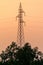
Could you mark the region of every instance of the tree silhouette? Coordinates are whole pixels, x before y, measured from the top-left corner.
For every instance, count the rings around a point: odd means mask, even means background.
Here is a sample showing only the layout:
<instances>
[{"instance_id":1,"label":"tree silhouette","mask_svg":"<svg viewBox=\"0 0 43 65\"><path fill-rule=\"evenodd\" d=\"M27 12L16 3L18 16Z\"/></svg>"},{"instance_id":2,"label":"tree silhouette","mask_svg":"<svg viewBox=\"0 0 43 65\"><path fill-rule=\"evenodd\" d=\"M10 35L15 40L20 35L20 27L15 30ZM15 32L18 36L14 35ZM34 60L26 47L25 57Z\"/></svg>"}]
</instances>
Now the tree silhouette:
<instances>
[{"instance_id":1,"label":"tree silhouette","mask_svg":"<svg viewBox=\"0 0 43 65\"><path fill-rule=\"evenodd\" d=\"M40 51L38 51L38 47L32 48L30 44L28 43L26 43L23 47L19 47L15 42L12 42L10 46L7 47L5 51L2 51L1 55L0 53L1 62L0 60L0 65L43 65L43 53Z\"/></svg>"},{"instance_id":2,"label":"tree silhouette","mask_svg":"<svg viewBox=\"0 0 43 65\"><path fill-rule=\"evenodd\" d=\"M16 56L16 60L18 64L19 65L28 65L26 64L30 65L33 61L35 57L35 54L33 50L29 44L30 43L27 43L23 46L25 47L20 48L17 53Z\"/></svg>"}]
</instances>

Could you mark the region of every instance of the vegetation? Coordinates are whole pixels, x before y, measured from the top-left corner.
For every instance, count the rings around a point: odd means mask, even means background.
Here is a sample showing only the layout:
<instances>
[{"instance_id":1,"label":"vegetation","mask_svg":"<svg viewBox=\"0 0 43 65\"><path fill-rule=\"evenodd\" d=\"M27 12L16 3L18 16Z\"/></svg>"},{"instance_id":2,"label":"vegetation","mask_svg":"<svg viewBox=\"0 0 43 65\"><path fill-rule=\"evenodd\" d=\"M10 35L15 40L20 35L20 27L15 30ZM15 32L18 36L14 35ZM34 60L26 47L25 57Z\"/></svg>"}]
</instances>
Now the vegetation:
<instances>
[{"instance_id":1,"label":"vegetation","mask_svg":"<svg viewBox=\"0 0 43 65\"><path fill-rule=\"evenodd\" d=\"M40 51L38 51L38 47L32 48L30 44L28 43L27 43L22 47L20 47L14 42L13 41L11 45L7 47L5 51L2 51L1 55L0 53L0 65L43 65L43 53Z\"/></svg>"}]
</instances>

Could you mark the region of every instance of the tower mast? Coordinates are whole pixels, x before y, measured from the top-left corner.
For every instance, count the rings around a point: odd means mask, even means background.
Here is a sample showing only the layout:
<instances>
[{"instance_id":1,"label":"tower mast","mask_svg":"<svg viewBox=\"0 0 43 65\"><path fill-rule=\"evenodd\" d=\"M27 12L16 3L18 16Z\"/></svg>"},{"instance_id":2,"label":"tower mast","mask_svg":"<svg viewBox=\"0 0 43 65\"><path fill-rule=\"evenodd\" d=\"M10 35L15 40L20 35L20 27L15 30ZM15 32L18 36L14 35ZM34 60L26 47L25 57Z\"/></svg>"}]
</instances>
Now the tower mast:
<instances>
[{"instance_id":1,"label":"tower mast","mask_svg":"<svg viewBox=\"0 0 43 65\"><path fill-rule=\"evenodd\" d=\"M17 39L17 43L21 46L25 43L24 40L24 30L23 23L24 23L23 19L23 15L24 11L23 11L21 3L20 4L19 9L19 13L17 17L18 19L18 28Z\"/></svg>"}]
</instances>

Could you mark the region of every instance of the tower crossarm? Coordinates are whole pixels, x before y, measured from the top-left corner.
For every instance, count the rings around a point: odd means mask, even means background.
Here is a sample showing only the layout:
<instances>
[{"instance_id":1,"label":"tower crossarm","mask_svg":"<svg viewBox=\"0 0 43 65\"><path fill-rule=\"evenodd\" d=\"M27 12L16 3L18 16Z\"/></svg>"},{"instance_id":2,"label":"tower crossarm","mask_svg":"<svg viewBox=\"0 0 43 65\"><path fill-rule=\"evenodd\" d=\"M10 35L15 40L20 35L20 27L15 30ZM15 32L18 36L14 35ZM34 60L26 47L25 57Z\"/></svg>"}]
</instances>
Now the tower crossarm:
<instances>
[{"instance_id":1,"label":"tower crossarm","mask_svg":"<svg viewBox=\"0 0 43 65\"><path fill-rule=\"evenodd\" d=\"M23 19L23 13L25 16L25 12L23 11L21 3L20 4L19 9L19 13L17 17L17 19L18 17L20 21L23 21L20 23L24 22Z\"/></svg>"}]
</instances>

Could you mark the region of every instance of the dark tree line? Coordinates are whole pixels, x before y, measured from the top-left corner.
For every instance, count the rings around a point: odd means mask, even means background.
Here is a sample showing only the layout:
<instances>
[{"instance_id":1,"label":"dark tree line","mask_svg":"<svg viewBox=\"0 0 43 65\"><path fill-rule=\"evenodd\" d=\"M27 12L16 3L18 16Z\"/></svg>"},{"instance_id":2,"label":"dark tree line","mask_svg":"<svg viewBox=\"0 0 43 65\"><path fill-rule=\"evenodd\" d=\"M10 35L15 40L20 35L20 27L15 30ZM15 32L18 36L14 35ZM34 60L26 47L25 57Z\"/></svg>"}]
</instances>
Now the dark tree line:
<instances>
[{"instance_id":1,"label":"dark tree line","mask_svg":"<svg viewBox=\"0 0 43 65\"><path fill-rule=\"evenodd\" d=\"M30 44L28 43L27 43L22 47L19 46L14 42L13 41L11 45L7 47L5 51L2 51L1 55L0 53L0 65L43 65L43 53L40 51L38 51L38 47L32 48Z\"/></svg>"}]
</instances>

